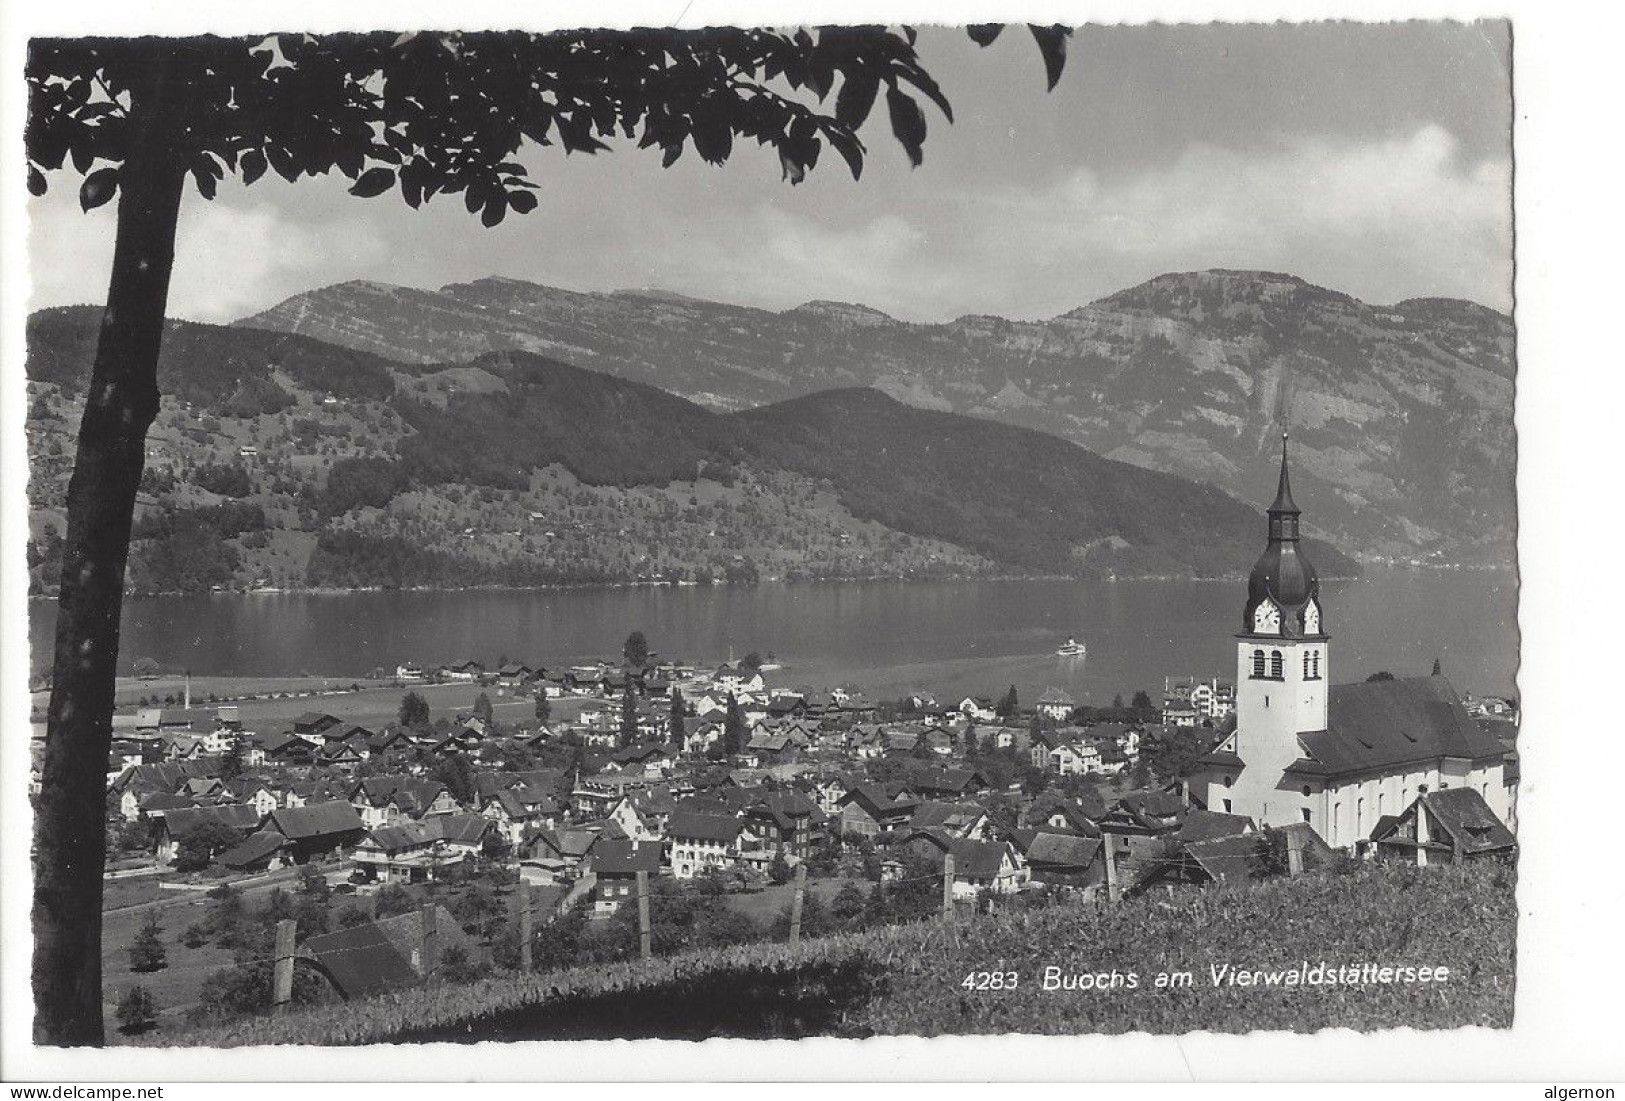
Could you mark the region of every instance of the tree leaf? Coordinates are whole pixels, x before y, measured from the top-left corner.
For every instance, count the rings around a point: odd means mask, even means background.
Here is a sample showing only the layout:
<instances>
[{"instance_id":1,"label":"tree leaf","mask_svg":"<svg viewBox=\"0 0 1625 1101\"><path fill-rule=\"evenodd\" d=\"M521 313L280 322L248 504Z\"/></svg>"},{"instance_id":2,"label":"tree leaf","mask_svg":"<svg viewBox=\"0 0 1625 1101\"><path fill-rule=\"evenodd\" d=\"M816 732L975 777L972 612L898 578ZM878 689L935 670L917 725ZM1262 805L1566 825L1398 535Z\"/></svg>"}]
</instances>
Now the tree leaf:
<instances>
[{"instance_id":1,"label":"tree leaf","mask_svg":"<svg viewBox=\"0 0 1625 1101\"><path fill-rule=\"evenodd\" d=\"M829 142L846 161L854 180L860 180L863 164L864 148L859 140L852 134L830 129L827 133Z\"/></svg>"},{"instance_id":2,"label":"tree leaf","mask_svg":"<svg viewBox=\"0 0 1625 1101\"><path fill-rule=\"evenodd\" d=\"M47 184L45 176L34 165L28 165L28 189L30 194L38 197L47 193Z\"/></svg>"},{"instance_id":3,"label":"tree leaf","mask_svg":"<svg viewBox=\"0 0 1625 1101\"><path fill-rule=\"evenodd\" d=\"M88 211L104 204L112 198L117 189L118 171L117 167L107 167L93 172L84 179L80 191L80 199L82 210Z\"/></svg>"},{"instance_id":4,"label":"tree leaf","mask_svg":"<svg viewBox=\"0 0 1625 1101\"><path fill-rule=\"evenodd\" d=\"M707 115L695 120L692 136L696 151L708 163L719 165L726 162L732 151L733 134L731 126L727 120L715 115Z\"/></svg>"},{"instance_id":5,"label":"tree leaf","mask_svg":"<svg viewBox=\"0 0 1625 1101\"><path fill-rule=\"evenodd\" d=\"M350 194L365 198L370 198L382 194L392 188L396 181L396 175L393 169L381 167L374 167L362 173L349 190Z\"/></svg>"},{"instance_id":6,"label":"tree leaf","mask_svg":"<svg viewBox=\"0 0 1625 1101\"><path fill-rule=\"evenodd\" d=\"M207 200L213 200L216 193L216 181L212 174L199 167L193 167L191 173L196 187L200 195Z\"/></svg>"},{"instance_id":7,"label":"tree leaf","mask_svg":"<svg viewBox=\"0 0 1625 1101\"><path fill-rule=\"evenodd\" d=\"M1071 29L1059 24L1048 27L1029 25L1029 29L1036 41L1044 62L1046 73L1048 90L1053 91L1059 80L1066 62L1067 40L1071 33Z\"/></svg>"},{"instance_id":8,"label":"tree leaf","mask_svg":"<svg viewBox=\"0 0 1625 1101\"><path fill-rule=\"evenodd\" d=\"M536 209L538 202L537 196L533 192L527 191L517 191L508 194L507 198L508 204L516 213L526 214Z\"/></svg>"},{"instance_id":9,"label":"tree leaf","mask_svg":"<svg viewBox=\"0 0 1625 1101\"><path fill-rule=\"evenodd\" d=\"M847 76L843 82L835 104L835 117L842 125L854 129L862 125L870 113L878 90L879 80L877 75L868 71L860 71Z\"/></svg>"},{"instance_id":10,"label":"tree leaf","mask_svg":"<svg viewBox=\"0 0 1625 1101\"><path fill-rule=\"evenodd\" d=\"M250 185L257 181L265 172L267 168L267 161L264 153L259 149L251 149L243 154L241 160L241 167L242 179L246 185Z\"/></svg>"},{"instance_id":11,"label":"tree leaf","mask_svg":"<svg viewBox=\"0 0 1625 1101\"><path fill-rule=\"evenodd\" d=\"M780 155L782 178L789 181L793 185L799 184L805 178L805 168L794 159L788 151L781 147Z\"/></svg>"},{"instance_id":12,"label":"tree leaf","mask_svg":"<svg viewBox=\"0 0 1625 1101\"><path fill-rule=\"evenodd\" d=\"M893 133L908 155L912 166L918 167L923 162L923 144L926 134L926 122L923 112L915 101L896 87L888 88L887 101Z\"/></svg>"},{"instance_id":13,"label":"tree leaf","mask_svg":"<svg viewBox=\"0 0 1625 1101\"><path fill-rule=\"evenodd\" d=\"M1004 28L1003 24L989 23L991 24L971 24L966 27L966 34L981 47L986 47L996 40Z\"/></svg>"},{"instance_id":14,"label":"tree leaf","mask_svg":"<svg viewBox=\"0 0 1625 1101\"><path fill-rule=\"evenodd\" d=\"M504 219L508 205L508 197L502 192L498 191L492 195L486 204L481 215L482 224L488 228L492 228L499 224Z\"/></svg>"},{"instance_id":15,"label":"tree leaf","mask_svg":"<svg viewBox=\"0 0 1625 1101\"><path fill-rule=\"evenodd\" d=\"M663 151L662 168L670 168L679 158L683 151L683 142L679 140L666 145Z\"/></svg>"}]
</instances>

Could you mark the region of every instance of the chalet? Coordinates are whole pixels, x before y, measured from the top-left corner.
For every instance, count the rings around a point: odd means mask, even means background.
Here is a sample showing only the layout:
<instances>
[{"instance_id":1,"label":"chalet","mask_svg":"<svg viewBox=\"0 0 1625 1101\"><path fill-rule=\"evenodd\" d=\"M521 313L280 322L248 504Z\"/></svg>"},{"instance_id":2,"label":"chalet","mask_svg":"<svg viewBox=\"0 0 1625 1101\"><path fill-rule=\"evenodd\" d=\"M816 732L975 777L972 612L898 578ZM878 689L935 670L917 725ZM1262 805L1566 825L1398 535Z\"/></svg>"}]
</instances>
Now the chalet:
<instances>
[{"instance_id":1,"label":"chalet","mask_svg":"<svg viewBox=\"0 0 1625 1101\"><path fill-rule=\"evenodd\" d=\"M839 822L842 836L873 839L881 833L906 828L918 805L918 800L895 801L879 786L870 783L853 786L840 801L841 812Z\"/></svg>"},{"instance_id":2,"label":"chalet","mask_svg":"<svg viewBox=\"0 0 1625 1101\"><path fill-rule=\"evenodd\" d=\"M215 858L217 863L238 873L262 872L282 868L291 862L290 843L286 837L274 831L260 830L249 835L238 845L219 854Z\"/></svg>"},{"instance_id":3,"label":"chalet","mask_svg":"<svg viewBox=\"0 0 1625 1101\"><path fill-rule=\"evenodd\" d=\"M544 829L521 845L521 860L524 865L539 869L552 878L564 880L576 878L580 873L584 862L600 839L600 833L596 830L573 828Z\"/></svg>"},{"instance_id":4,"label":"chalet","mask_svg":"<svg viewBox=\"0 0 1625 1101\"><path fill-rule=\"evenodd\" d=\"M1369 839L1379 859L1409 862L1422 866L1461 862L1489 857L1510 858L1516 853L1517 841L1509 829L1495 814L1477 790L1461 787L1425 793L1398 815L1378 823Z\"/></svg>"},{"instance_id":5,"label":"chalet","mask_svg":"<svg viewBox=\"0 0 1625 1101\"><path fill-rule=\"evenodd\" d=\"M1129 862L1149 863L1159 854L1162 840L1170 838L1180 829L1189 808L1177 795L1156 791L1138 791L1126 794L1099 820L1098 825L1107 842L1110 855L1120 863Z\"/></svg>"},{"instance_id":6,"label":"chalet","mask_svg":"<svg viewBox=\"0 0 1625 1101\"><path fill-rule=\"evenodd\" d=\"M1296 823L1274 830L1274 838L1252 832L1231 834L1186 842L1179 845L1162 861L1148 868L1129 891L1137 894L1157 885L1177 883L1202 884L1218 882L1241 882L1286 873L1289 868L1284 850L1289 846L1297 846L1308 866L1312 866L1314 861L1330 857L1333 851L1307 823ZM1271 853L1273 843L1281 846L1281 852Z\"/></svg>"},{"instance_id":7,"label":"chalet","mask_svg":"<svg viewBox=\"0 0 1625 1101\"><path fill-rule=\"evenodd\" d=\"M595 911L600 914L614 914L622 904L633 901L636 896L636 881L639 871L651 878L659 873L663 848L659 841L621 840L603 839L594 847L590 859L590 867L597 880L594 889Z\"/></svg>"},{"instance_id":8,"label":"chalet","mask_svg":"<svg viewBox=\"0 0 1625 1101\"><path fill-rule=\"evenodd\" d=\"M307 938L300 947L297 955L325 974L343 998L355 999L422 983L424 976L422 911L414 911ZM455 947L469 953L477 950L450 912L442 906L435 905L435 935L443 952Z\"/></svg>"},{"instance_id":9,"label":"chalet","mask_svg":"<svg viewBox=\"0 0 1625 1101\"><path fill-rule=\"evenodd\" d=\"M481 815L493 822L499 835L510 845L517 846L528 836L544 828L554 828L558 823L561 808L551 796L538 792L534 801L528 803L520 794L528 789L509 789L487 796L481 807Z\"/></svg>"},{"instance_id":10,"label":"chalet","mask_svg":"<svg viewBox=\"0 0 1625 1101\"><path fill-rule=\"evenodd\" d=\"M364 778L357 782L348 794L348 801L358 811L368 829L399 824L403 821L457 813L460 808L446 786L441 782L406 774L396 774Z\"/></svg>"},{"instance_id":11,"label":"chalet","mask_svg":"<svg viewBox=\"0 0 1625 1101\"><path fill-rule=\"evenodd\" d=\"M1009 841L981 841L953 838L939 830L916 830L906 835L899 843L932 863L939 869L944 866L943 856L952 854L954 861L954 881L952 891L955 898L973 898L983 890L1002 895L1014 893L1030 880L1031 874L1021 853Z\"/></svg>"},{"instance_id":12,"label":"chalet","mask_svg":"<svg viewBox=\"0 0 1625 1101\"><path fill-rule=\"evenodd\" d=\"M664 776L670 772L674 764L675 753L671 748L663 744L644 742L625 747L612 754L605 770L650 776Z\"/></svg>"},{"instance_id":13,"label":"chalet","mask_svg":"<svg viewBox=\"0 0 1625 1101\"><path fill-rule=\"evenodd\" d=\"M252 806L228 804L219 806L185 807L169 810L156 820L153 836L154 854L159 864L170 864L174 862L179 843L190 830L205 824L219 825L234 834L239 840L246 837L260 825L260 818Z\"/></svg>"},{"instance_id":14,"label":"chalet","mask_svg":"<svg viewBox=\"0 0 1625 1101\"><path fill-rule=\"evenodd\" d=\"M302 864L314 857L324 857L356 844L366 833L365 826L354 808L347 802L332 800L276 810L267 817L263 828L277 832L288 839L293 860Z\"/></svg>"},{"instance_id":15,"label":"chalet","mask_svg":"<svg viewBox=\"0 0 1625 1101\"><path fill-rule=\"evenodd\" d=\"M918 804L908 824L910 830L939 829L953 838L984 840L992 839L991 823L985 811L978 804L967 802L950 802L926 801Z\"/></svg>"},{"instance_id":16,"label":"chalet","mask_svg":"<svg viewBox=\"0 0 1625 1101\"><path fill-rule=\"evenodd\" d=\"M1026 808L1021 817L1024 827L1051 832L1070 832L1085 836L1098 837L1102 833L1097 823L1105 814L1107 809L1103 799L1095 789L1087 787L1082 789L1077 799L1069 799L1058 793L1052 792L1041 794Z\"/></svg>"},{"instance_id":17,"label":"chalet","mask_svg":"<svg viewBox=\"0 0 1625 1101\"><path fill-rule=\"evenodd\" d=\"M652 814L647 816L639 810L633 792L617 800L606 816L604 826L606 833L613 831L620 838L633 841L658 841L665 837L659 823Z\"/></svg>"},{"instance_id":18,"label":"chalet","mask_svg":"<svg viewBox=\"0 0 1625 1101\"><path fill-rule=\"evenodd\" d=\"M736 864L747 846L755 839L747 833L745 820L737 817L689 812L676 812L671 815L667 827L671 845L671 873L678 879L692 878L711 868L721 869Z\"/></svg>"},{"instance_id":19,"label":"chalet","mask_svg":"<svg viewBox=\"0 0 1625 1101\"><path fill-rule=\"evenodd\" d=\"M384 882L424 882L439 879L448 869L460 866L468 859L479 854L496 825L488 819L474 814L454 814L370 830L357 842L351 855L357 869L372 880Z\"/></svg>"},{"instance_id":20,"label":"chalet","mask_svg":"<svg viewBox=\"0 0 1625 1101\"><path fill-rule=\"evenodd\" d=\"M481 679L485 674L485 667L477 660L465 660L460 662L442 667L440 671L443 678L455 681L472 682Z\"/></svg>"},{"instance_id":21,"label":"chalet","mask_svg":"<svg viewBox=\"0 0 1625 1101\"><path fill-rule=\"evenodd\" d=\"M993 701L988 697L979 696L977 697L964 697L957 706L957 711L962 715L973 721L981 723L992 723L997 717Z\"/></svg>"},{"instance_id":22,"label":"chalet","mask_svg":"<svg viewBox=\"0 0 1625 1101\"><path fill-rule=\"evenodd\" d=\"M792 790L765 791L744 809L744 817L753 827L768 849L783 853L789 858L800 860L810 856L814 842L821 837L827 817L817 804L800 792Z\"/></svg>"},{"instance_id":23,"label":"chalet","mask_svg":"<svg viewBox=\"0 0 1625 1101\"><path fill-rule=\"evenodd\" d=\"M1099 837L1087 837L1072 833L1059 833L1041 829L1019 829L1010 832L1009 840L1022 855L1035 881L1083 887L1093 886L1104 881L1104 845Z\"/></svg>"},{"instance_id":24,"label":"chalet","mask_svg":"<svg viewBox=\"0 0 1625 1101\"><path fill-rule=\"evenodd\" d=\"M423 668L416 663L405 663L397 666L394 677L399 681L408 682L421 682L427 677Z\"/></svg>"},{"instance_id":25,"label":"chalet","mask_svg":"<svg viewBox=\"0 0 1625 1101\"><path fill-rule=\"evenodd\" d=\"M910 790L925 798L962 799L987 787L986 779L975 769L941 768L932 767L920 769L912 774L909 779Z\"/></svg>"},{"instance_id":26,"label":"chalet","mask_svg":"<svg viewBox=\"0 0 1625 1101\"><path fill-rule=\"evenodd\" d=\"M852 785L843 778L838 776L819 779L812 784L810 795L827 816L840 817L840 802L850 789Z\"/></svg>"},{"instance_id":27,"label":"chalet","mask_svg":"<svg viewBox=\"0 0 1625 1101\"><path fill-rule=\"evenodd\" d=\"M295 735L305 738L324 739L327 731L342 726L342 720L330 714L314 712L304 712L292 722L292 731Z\"/></svg>"},{"instance_id":28,"label":"chalet","mask_svg":"<svg viewBox=\"0 0 1625 1101\"><path fill-rule=\"evenodd\" d=\"M265 761L270 764L283 767L307 767L314 763L316 748L310 741L291 733L285 732L281 734L268 736L263 750Z\"/></svg>"},{"instance_id":29,"label":"chalet","mask_svg":"<svg viewBox=\"0 0 1625 1101\"><path fill-rule=\"evenodd\" d=\"M498 683L506 687L515 688L523 687L540 676L540 671L523 663L509 663L500 666L497 672Z\"/></svg>"}]
</instances>

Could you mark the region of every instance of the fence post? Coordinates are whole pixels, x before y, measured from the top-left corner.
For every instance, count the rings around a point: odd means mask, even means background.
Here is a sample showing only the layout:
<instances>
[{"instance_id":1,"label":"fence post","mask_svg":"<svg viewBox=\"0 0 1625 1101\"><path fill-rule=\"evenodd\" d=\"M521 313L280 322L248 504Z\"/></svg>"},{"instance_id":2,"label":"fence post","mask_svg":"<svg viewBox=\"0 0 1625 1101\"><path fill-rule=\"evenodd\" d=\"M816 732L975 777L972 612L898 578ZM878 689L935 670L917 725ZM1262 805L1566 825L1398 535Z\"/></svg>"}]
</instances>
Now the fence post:
<instances>
[{"instance_id":1,"label":"fence post","mask_svg":"<svg viewBox=\"0 0 1625 1101\"><path fill-rule=\"evenodd\" d=\"M425 984L429 981L439 966L439 940L437 926L437 905L431 902L420 909L421 937L420 961L422 966L422 977Z\"/></svg>"},{"instance_id":2,"label":"fence post","mask_svg":"<svg viewBox=\"0 0 1625 1101\"><path fill-rule=\"evenodd\" d=\"M1103 841L1105 873L1108 901L1115 904L1119 899L1118 870L1116 864L1115 854L1112 850L1110 844L1111 834L1103 834Z\"/></svg>"},{"instance_id":3,"label":"fence post","mask_svg":"<svg viewBox=\"0 0 1625 1101\"><path fill-rule=\"evenodd\" d=\"M644 960L651 958L652 952L650 921L650 906L648 890L648 872L639 870L636 874L636 886L638 913L639 945L640 958Z\"/></svg>"},{"instance_id":4,"label":"fence post","mask_svg":"<svg viewBox=\"0 0 1625 1101\"><path fill-rule=\"evenodd\" d=\"M789 942L792 949L800 944L804 899L806 884L806 864L802 863L796 866L794 874L794 891L791 909L789 935Z\"/></svg>"},{"instance_id":5,"label":"fence post","mask_svg":"<svg viewBox=\"0 0 1625 1101\"><path fill-rule=\"evenodd\" d=\"M296 921L291 918L278 921L275 932L275 940L272 1003L274 1012L284 1012L292 999L293 974L296 930Z\"/></svg>"},{"instance_id":6,"label":"fence post","mask_svg":"<svg viewBox=\"0 0 1625 1101\"><path fill-rule=\"evenodd\" d=\"M1286 842L1288 869L1289 875L1294 877L1300 875L1303 870L1302 837L1298 831L1289 829L1286 832Z\"/></svg>"},{"instance_id":7,"label":"fence post","mask_svg":"<svg viewBox=\"0 0 1625 1101\"><path fill-rule=\"evenodd\" d=\"M523 971L529 973L532 968L532 898L529 883L520 883L518 899L519 908L520 966Z\"/></svg>"},{"instance_id":8,"label":"fence post","mask_svg":"<svg viewBox=\"0 0 1625 1101\"><path fill-rule=\"evenodd\" d=\"M943 864L942 915L944 919L951 919L954 915L954 891L955 861L952 853L945 853Z\"/></svg>"}]
</instances>

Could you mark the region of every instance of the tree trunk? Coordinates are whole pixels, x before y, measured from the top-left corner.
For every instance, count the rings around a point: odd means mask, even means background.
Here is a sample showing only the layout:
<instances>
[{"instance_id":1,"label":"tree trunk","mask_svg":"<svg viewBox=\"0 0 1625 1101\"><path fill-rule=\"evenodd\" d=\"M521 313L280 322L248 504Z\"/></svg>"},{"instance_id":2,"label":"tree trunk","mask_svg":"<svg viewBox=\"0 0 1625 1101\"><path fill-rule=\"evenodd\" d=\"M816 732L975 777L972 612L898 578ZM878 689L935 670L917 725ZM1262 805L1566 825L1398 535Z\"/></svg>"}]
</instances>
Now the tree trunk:
<instances>
[{"instance_id":1,"label":"tree trunk","mask_svg":"<svg viewBox=\"0 0 1625 1101\"><path fill-rule=\"evenodd\" d=\"M36 1043L67 1046L104 1043L101 973L102 890L105 855L105 792L124 582L136 492L143 471L146 433L158 409L157 368L173 260L175 232L184 172L171 140L172 103L184 102L184 90L165 75L167 58L153 56L147 87L132 91L132 142L120 172L116 242L109 290L68 493L67 522L41 791L36 805L33 982Z\"/></svg>"}]
</instances>

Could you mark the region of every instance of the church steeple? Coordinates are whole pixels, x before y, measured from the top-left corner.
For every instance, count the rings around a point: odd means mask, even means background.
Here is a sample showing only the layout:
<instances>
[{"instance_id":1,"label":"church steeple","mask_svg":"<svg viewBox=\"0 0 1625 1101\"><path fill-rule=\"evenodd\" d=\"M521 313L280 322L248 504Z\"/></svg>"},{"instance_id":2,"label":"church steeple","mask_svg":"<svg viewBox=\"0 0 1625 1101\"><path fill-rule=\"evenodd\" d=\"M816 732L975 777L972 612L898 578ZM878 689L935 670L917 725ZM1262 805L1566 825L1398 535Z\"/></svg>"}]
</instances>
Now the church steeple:
<instances>
[{"instance_id":1,"label":"church steeple","mask_svg":"<svg viewBox=\"0 0 1625 1101\"><path fill-rule=\"evenodd\" d=\"M1287 448L1288 436L1283 432L1280 470L1277 495L1268 509L1268 543L1250 574L1248 600L1244 610L1244 632L1276 634L1288 637L1324 634L1318 603L1318 580L1313 567L1300 551L1300 511L1291 494Z\"/></svg>"}]
</instances>

